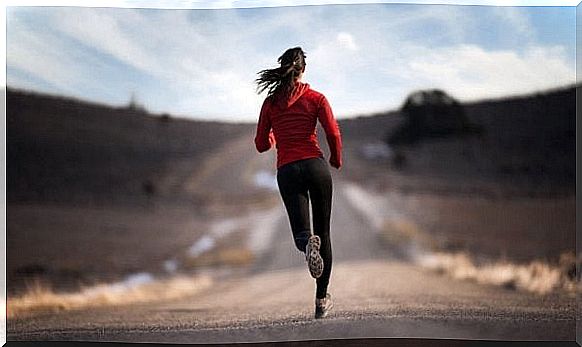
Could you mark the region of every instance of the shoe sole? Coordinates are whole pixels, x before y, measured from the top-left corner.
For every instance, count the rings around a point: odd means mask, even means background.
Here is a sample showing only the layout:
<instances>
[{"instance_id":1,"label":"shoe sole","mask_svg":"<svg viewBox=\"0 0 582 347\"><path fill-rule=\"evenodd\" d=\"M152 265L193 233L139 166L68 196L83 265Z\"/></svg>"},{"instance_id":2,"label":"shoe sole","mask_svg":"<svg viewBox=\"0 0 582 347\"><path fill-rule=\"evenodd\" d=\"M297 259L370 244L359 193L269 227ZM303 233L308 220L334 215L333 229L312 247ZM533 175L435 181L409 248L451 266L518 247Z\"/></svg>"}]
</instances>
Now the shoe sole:
<instances>
[{"instance_id":1,"label":"shoe sole","mask_svg":"<svg viewBox=\"0 0 582 347\"><path fill-rule=\"evenodd\" d=\"M310 237L306 250L308 255L306 255L309 269L310 273L313 278L317 278L321 277L323 270L323 260L319 252L320 246L321 246L321 242L319 237L314 235L315 236Z\"/></svg>"},{"instance_id":2,"label":"shoe sole","mask_svg":"<svg viewBox=\"0 0 582 347\"><path fill-rule=\"evenodd\" d=\"M315 318L317 319L326 318L329 312L334 306L334 305L333 301L330 301L330 305L321 315L317 315L316 313Z\"/></svg>"}]
</instances>

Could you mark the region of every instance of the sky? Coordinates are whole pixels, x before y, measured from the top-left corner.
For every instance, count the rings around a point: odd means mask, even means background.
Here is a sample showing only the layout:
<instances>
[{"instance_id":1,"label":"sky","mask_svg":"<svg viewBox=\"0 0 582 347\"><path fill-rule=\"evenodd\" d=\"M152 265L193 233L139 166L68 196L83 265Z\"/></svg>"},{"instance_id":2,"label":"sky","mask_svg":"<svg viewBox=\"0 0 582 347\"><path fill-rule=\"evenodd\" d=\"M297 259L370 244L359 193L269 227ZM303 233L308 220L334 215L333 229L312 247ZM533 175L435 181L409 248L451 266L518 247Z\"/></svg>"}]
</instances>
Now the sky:
<instances>
[{"instance_id":1,"label":"sky","mask_svg":"<svg viewBox=\"0 0 582 347\"><path fill-rule=\"evenodd\" d=\"M256 121L265 94L257 95L254 81L259 70L277 67L277 59L287 48L301 46L308 56L304 81L327 96L338 119L398 109L408 94L419 89L440 88L461 101L472 101L521 94L569 85L575 82L575 7L533 7L388 4L345 4L336 5L210 9L159 9L68 7L7 7L6 86L62 95L116 106L127 105L132 96L150 112L170 114L181 117L227 121Z\"/></svg>"}]
</instances>

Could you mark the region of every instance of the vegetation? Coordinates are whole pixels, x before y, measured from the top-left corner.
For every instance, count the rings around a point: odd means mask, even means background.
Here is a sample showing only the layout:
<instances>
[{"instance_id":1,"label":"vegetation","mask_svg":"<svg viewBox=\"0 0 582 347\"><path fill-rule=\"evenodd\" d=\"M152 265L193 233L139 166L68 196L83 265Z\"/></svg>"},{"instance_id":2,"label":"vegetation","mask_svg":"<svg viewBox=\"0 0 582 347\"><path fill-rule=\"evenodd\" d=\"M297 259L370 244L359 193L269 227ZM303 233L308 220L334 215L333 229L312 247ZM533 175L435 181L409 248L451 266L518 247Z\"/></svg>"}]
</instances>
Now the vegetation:
<instances>
[{"instance_id":1,"label":"vegetation","mask_svg":"<svg viewBox=\"0 0 582 347\"><path fill-rule=\"evenodd\" d=\"M414 144L427 137L443 137L466 134L482 134L483 128L470 122L461 103L450 96L441 90L433 89L414 92L407 98L401 110L405 120L400 127L389 133L386 139L388 144L393 145Z\"/></svg>"}]
</instances>

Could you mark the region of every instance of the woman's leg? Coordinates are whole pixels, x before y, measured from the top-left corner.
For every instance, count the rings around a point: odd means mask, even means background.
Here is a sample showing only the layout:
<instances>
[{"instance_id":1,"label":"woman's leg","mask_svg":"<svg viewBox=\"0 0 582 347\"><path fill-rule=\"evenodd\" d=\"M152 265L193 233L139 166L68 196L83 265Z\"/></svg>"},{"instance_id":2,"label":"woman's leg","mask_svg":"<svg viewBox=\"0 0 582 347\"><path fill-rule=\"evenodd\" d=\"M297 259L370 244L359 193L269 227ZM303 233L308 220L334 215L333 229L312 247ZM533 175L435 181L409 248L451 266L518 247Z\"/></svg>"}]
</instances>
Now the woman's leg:
<instances>
[{"instance_id":1,"label":"woman's leg","mask_svg":"<svg viewBox=\"0 0 582 347\"><path fill-rule=\"evenodd\" d=\"M294 240L296 246L300 251L305 252L306 246L311 233L310 224L309 199L307 187L301 176L301 172L297 163L290 163L280 168L277 172L277 179L280 193L287 211Z\"/></svg>"},{"instance_id":2,"label":"woman's leg","mask_svg":"<svg viewBox=\"0 0 582 347\"><path fill-rule=\"evenodd\" d=\"M320 254L324 260L323 274L316 280L317 285L316 298L320 299L326 297L332 265L332 251L330 235L330 222L332 202L332 192L333 188L331 176L327 162L321 157L316 160L311 160L308 164L309 174L308 187L312 205L313 215L313 224L314 234L319 236L321 240Z\"/></svg>"}]
</instances>

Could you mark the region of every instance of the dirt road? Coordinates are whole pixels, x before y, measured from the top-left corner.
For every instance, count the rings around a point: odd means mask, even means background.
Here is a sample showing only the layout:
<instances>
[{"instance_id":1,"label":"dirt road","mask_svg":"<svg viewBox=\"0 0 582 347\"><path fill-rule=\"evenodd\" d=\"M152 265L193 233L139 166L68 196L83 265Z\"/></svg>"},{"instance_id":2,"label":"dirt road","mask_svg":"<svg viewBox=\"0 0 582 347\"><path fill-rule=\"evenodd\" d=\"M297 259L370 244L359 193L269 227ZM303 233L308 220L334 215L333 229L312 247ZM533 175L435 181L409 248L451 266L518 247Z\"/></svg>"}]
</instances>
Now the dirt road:
<instances>
[{"instance_id":1,"label":"dirt road","mask_svg":"<svg viewBox=\"0 0 582 347\"><path fill-rule=\"evenodd\" d=\"M562 296L539 296L496 287L482 286L470 282L454 281L444 276L423 270L408 262L404 252L382 245L359 213L351 207L343 193L341 181L336 181L332 228L334 263L330 291L334 295L336 306L327 319L313 320L314 282L309 276L302 257L293 246L285 214L280 216L272 246L252 269L219 279L211 289L193 297L168 302L66 312L8 321L8 339L91 340L195 343L289 340L360 337L436 337L478 339L517 339L572 340L575 336L575 300Z\"/></svg>"},{"instance_id":2,"label":"dirt road","mask_svg":"<svg viewBox=\"0 0 582 347\"><path fill-rule=\"evenodd\" d=\"M318 320L313 319L315 283L309 275L303 258L293 245L287 218L281 203L274 230L264 230L265 235L270 234L271 243L251 267L235 272L215 272L214 285L209 289L190 297L170 301L114 307L103 307L10 319L7 326L8 340L81 340L198 343L296 340L369 337L414 337L523 340L575 340L575 298L555 294L543 296L465 281L457 281L414 265L405 248L400 245L382 242L364 216L350 203L341 176L334 172L334 197L332 217L332 241L334 262L329 290L335 299L335 307L326 319ZM216 186L216 180L227 182L222 187L224 191L239 189L233 173L240 179L252 182L252 173L258 170L273 170L271 159L257 156L247 142L240 140L240 146L227 155L231 160L210 162L194 177L181 178L176 184L187 190Z\"/></svg>"}]
</instances>

